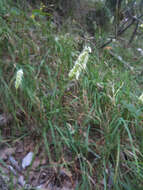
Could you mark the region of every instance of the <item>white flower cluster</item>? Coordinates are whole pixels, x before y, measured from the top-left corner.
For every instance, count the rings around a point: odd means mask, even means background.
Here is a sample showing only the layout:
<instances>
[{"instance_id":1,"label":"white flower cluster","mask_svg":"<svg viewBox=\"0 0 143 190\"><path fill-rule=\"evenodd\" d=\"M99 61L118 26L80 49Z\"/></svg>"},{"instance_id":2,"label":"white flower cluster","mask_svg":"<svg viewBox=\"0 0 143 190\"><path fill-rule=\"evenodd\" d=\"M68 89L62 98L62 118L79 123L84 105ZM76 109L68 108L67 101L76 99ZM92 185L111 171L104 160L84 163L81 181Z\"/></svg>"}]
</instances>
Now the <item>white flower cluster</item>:
<instances>
[{"instance_id":1,"label":"white flower cluster","mask_svg":"<svg viewBox=\"0 0 143 190\"><path fill-rule=\"evenodd\" d=\"M15 84L15 88L18 89L21 84L23 75L23 70L21 69L17 71L16 76Z\"/></svg>"},{"instance_id":2,"label":"white flower cluster","mask_svg":"<svg viewBox=\"0 0 143 190\"><path fill-rule=\"evenodd\" d=\"M143 93L142 93L139 98L139 99L143 104Z\"/></svg>"},{"instance_id":3,"label":"white flower cluster","mask_svg":"<svg viewBox=\"0 0 143 190\"><path fill-rule=\"evenodd\" d=\"M74 66L69 73L69 78L71 79L75 78L77 81L79 78L79 76L82 70L85 69L86 69L86 65L89 57L89 53L91 53L91 48L89 47L85 47L83 51L81 53L76 61Z\"/></svg>"}]
</instances>

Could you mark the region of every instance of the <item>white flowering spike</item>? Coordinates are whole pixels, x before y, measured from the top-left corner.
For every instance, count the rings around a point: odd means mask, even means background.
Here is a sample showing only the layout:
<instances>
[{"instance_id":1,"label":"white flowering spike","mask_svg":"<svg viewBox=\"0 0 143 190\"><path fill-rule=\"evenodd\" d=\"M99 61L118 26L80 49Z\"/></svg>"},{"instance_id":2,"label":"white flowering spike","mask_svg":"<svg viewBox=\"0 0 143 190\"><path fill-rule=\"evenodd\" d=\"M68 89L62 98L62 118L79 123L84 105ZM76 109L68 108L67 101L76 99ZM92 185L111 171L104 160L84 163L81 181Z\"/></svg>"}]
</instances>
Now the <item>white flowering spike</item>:
<instances>
[{"instance_id":1,"label":"white flowering spike","mask_svg":"<svg viewBox=\"0 0 143 190\"><path fill-rule=\"evenodd\" d=\"M78 80L80 74L83 69L86 69L86 65L89 57L89 53L91 53L91 48L89 47L85 47L83 51L81 53L76 61L74 66L69 73L69 78L71 79L76 78L74 79Z\"/></svg>"},{"instance_id":2,"label":"white flowering spike","mask_svg":"<svg viewBox=\"0 0 143 190\"><path fill-rule=\"evenodd\" d=\"M143 104L143 92L139 98L139 99Z\"/></svg>"},{"instance_id":3,"label":"white flowering spike","mask_svg":"<svg viewBox=\"0 0 143 190\"><path fill-rule=\"evenodd\" d=\"M16 75L15 88L18 89L22 81L23 74L23 70L21 69L17 71Z\"/></svg>"}]
</instances>

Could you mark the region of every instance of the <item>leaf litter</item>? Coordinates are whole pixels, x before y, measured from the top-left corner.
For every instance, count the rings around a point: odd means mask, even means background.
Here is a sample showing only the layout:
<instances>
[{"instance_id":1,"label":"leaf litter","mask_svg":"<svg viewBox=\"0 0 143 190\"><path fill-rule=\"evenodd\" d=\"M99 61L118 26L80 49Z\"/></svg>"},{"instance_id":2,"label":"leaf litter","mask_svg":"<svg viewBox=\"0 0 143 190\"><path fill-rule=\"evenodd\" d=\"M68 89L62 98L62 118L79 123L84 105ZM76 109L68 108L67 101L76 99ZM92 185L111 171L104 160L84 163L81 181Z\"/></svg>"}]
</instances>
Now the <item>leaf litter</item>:
<instances>
[{"instance_id":1,"label":"leaf litter","mask_svg":"<svg viewBox=\"0 0 143 190\"><path fill-rule=\"evenodd\" d=\"M49 190L74 190L77 184L77 180L74 182L72 174L70 170L62 166L63 167L58 167L58 163L54 162L50 164L47 156L43 147L44 146L40 146L40 143L36 142L39 146L40 147L35 147L35 142L32 142L32 138L30 139L29 137L25 137L24 140L20 140L14 144L13 143L10 147L6 145L0 146L0 189L3 190L9 190L8 184L10 185L12 182L14 189L20 190L24 188L26 190L30 189ZM11 175L13 176L11 180Z\"/></svg>"},{"instance_id":2,"label":"leaf litter","mask_svg":"<svg viewBox=\"0 0 143 190\"><path fill-rule=\"evenodd\" d=\"M23 158L22 163L22 168L25 169L27 167L31 164L34 153L32 152L30 152Z\"/></svg>"}]
</instances>

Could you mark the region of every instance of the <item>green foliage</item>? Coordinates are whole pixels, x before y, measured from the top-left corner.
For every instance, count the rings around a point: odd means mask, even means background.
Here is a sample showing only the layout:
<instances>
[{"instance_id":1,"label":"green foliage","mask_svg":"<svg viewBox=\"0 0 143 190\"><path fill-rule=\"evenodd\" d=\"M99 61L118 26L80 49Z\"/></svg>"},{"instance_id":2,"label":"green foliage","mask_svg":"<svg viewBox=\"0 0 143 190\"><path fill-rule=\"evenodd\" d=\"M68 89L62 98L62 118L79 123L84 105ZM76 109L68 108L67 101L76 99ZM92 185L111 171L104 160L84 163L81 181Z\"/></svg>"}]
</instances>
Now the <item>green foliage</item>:
<instances>
[{"instance_id":1,"label":"green foliage","mask_svg":"<svg viewBox=\"0 0 143 190\"><path fill-rule=\"evenodd\" d=\"M100 51L93 47L93 51L89 56L86 72L82 74L78 82L69 80L68 73L73 67L81 51L80 43L87 45L94 46L91 42L82 38L82 37L71 34L63 29L59 31L53 21L51 16L49 20L46 19L47 14L40 10L40 7L33 9L29 8L24 11L15 6L12 2L8 6L4 1L0 1L4 5L0 9L6 15L8 12L6 19L0 16L1 25L0 34L0 98L1 112L6 113L13 113L15 120L13 127L12 137L16 138L15 130L19 130L19 136L23 136L26 132L29 136L34 133L44 139L44 144L46 152L51 164L53 160L68 168L74 168L78 165L78 176L80 180L77 189L96 189L108 189L110 185L114 190L123 189L139 189L142 185L143 155L143 135L142 131L143 121L143 108L138 98L142 93L142 83L139 83L138 77L142 64L142 58L139 59L135 49L140 39L135 42L135 44L128 49L123 48L124 44L116 41L111 43L109 48ZM16 73L20 69L24 70L21 85L16 91L15 86ZM16 117L17 110L22 110L27 118L24 122L19 121ZM61 163L62 158L66 157L69 153L72 159ZM32 124L36 127L28 129L25 126ZM51 152L51 144L55 149ZM33 13L36 17L31 17Z\"/></svg>"}]
</instances>

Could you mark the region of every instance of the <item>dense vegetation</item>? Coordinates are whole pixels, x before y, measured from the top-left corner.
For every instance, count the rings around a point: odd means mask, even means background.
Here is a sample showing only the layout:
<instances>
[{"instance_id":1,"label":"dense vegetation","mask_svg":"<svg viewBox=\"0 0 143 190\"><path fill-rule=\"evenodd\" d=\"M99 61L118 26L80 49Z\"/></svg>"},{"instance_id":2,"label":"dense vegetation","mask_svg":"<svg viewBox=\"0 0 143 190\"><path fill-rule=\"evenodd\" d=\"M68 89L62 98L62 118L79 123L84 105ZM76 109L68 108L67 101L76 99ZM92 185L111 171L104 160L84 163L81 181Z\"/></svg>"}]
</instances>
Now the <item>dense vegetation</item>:
<instances>
[{"instance_id":1,"label":"dense vegetation","mask_svg":"<svg viewBox=\"0 0 143 190\"><path fill-rule=\"evenodd\" d=\"M78 182L76 188L81 190L90 189L136 190L143 189L143 101L140 97L143 92L143 65L142 61L143 53L143 26L141 5L143 1L130 1L122 2L122 6L118 4L112 10L111 4L102 7L99 2L96 14L88 8L89 12L83 17L86 11L81 12L82 17L73 12L68 16L65 9L61 15L60 12L63 8L56 4L56 8L52 7L53 3L30 1L24 1L0 0L0 21L1 25L0 32L0 124L1 128L0 139L1 143L6 143L10 146L14 146L16 142L28 136L35 142L35 147L42 145L36 143L39 138L44 148L45 155L48 155L48 165L59 168L63 167L70 171L72 180ZM91 48L85 71L81 72L78 80L69 77L69 73L86 45ZM15 83L18 71L22 71L23 75L18 84ZM86 20L82 23L81 17ZM4 120L1 119L4 114Z\"/></svg>"}]
</instances>

